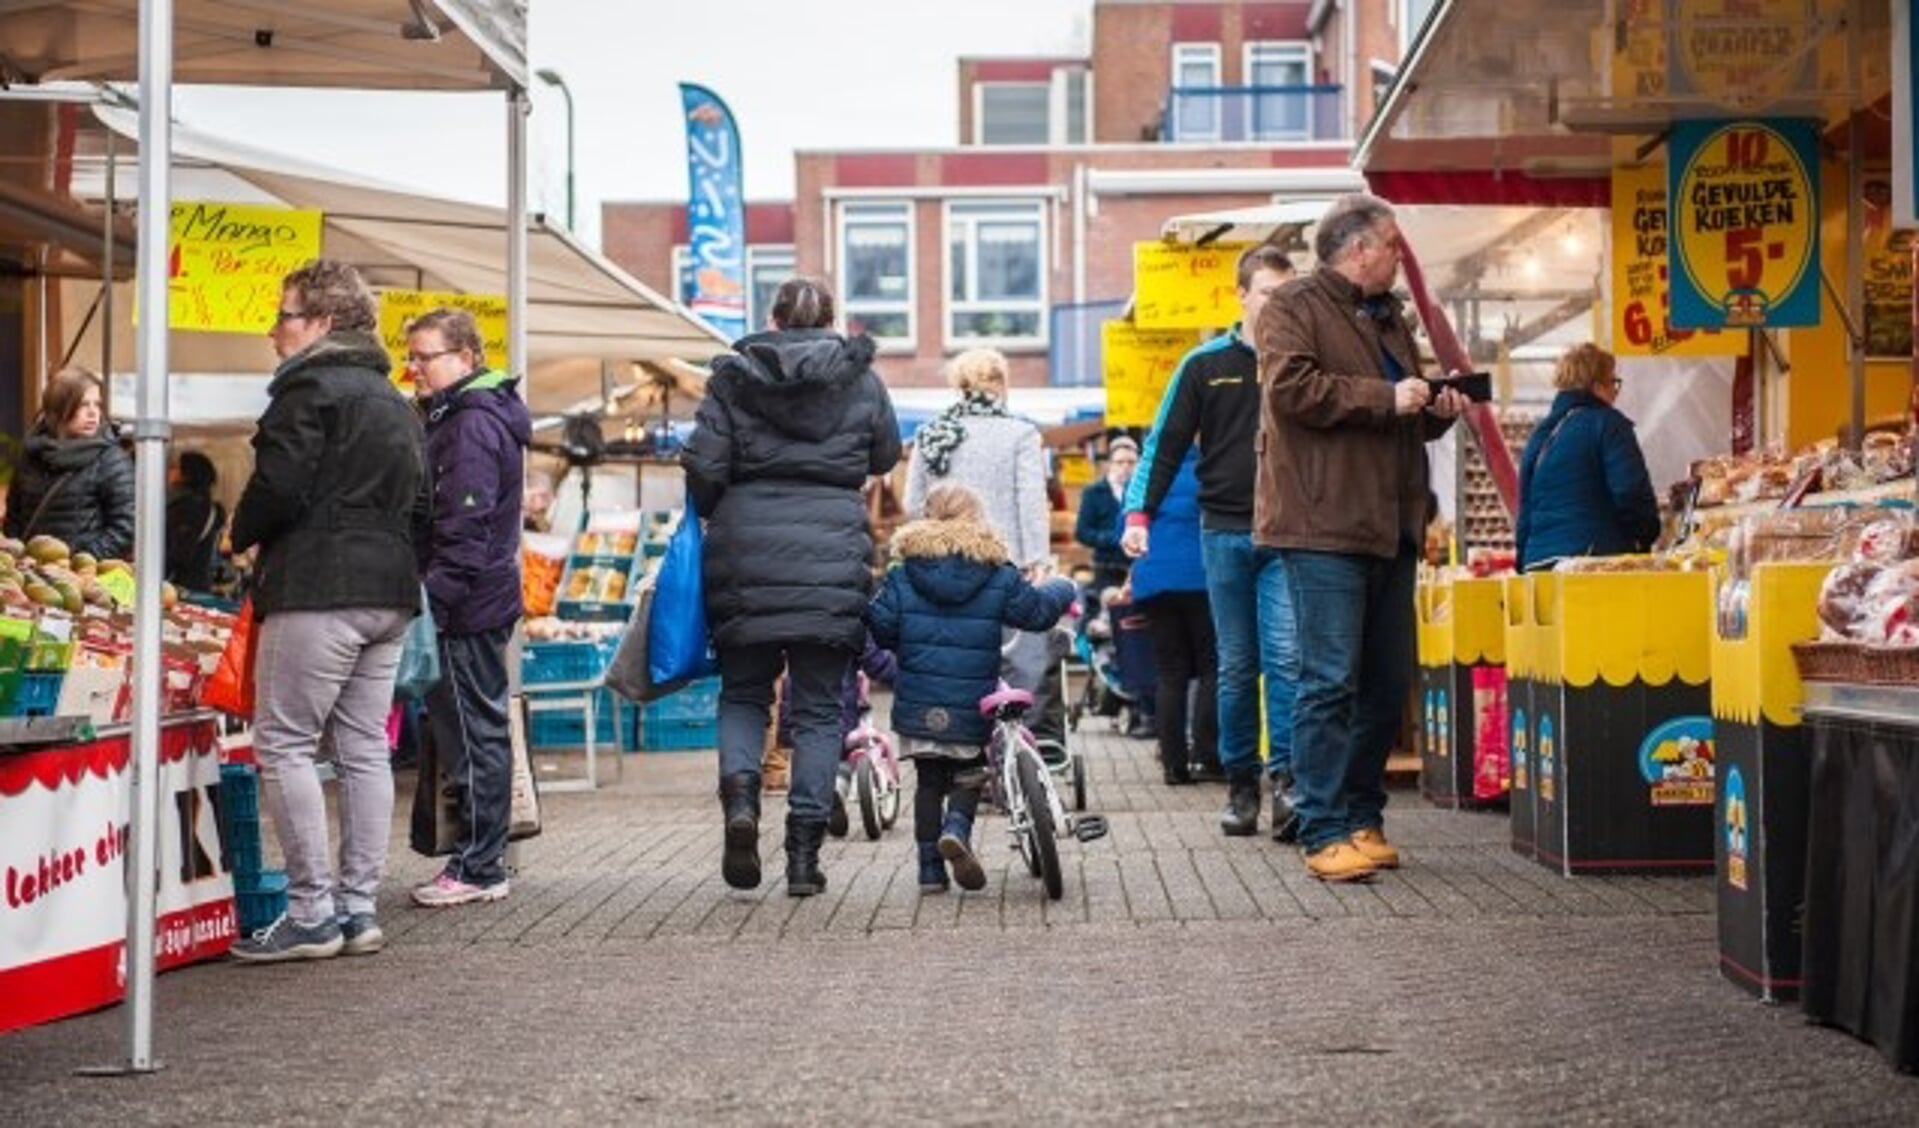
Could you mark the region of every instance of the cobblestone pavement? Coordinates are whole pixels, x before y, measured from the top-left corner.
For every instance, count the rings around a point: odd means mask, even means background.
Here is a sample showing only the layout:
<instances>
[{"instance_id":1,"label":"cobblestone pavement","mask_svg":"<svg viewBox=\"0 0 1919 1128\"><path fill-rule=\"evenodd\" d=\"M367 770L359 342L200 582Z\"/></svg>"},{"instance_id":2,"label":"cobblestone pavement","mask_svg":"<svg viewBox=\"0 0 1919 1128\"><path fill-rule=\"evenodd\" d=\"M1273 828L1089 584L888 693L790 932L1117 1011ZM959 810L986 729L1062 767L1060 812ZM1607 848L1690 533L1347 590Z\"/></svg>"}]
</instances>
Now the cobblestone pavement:
<instances>
[{"instance_id":1,"label":"cobblestone pavement","mask_svg":"<svg viewBox=\"0 0 1919 1128\"><path fill-rule=\"evenodd\" d=\"M878 843L854 835L826 846L827 895L793 901L776 880L747 895L723 887L711 752L627 756L623 778L597 793L548 796L548 833L526 845L512 896L501 904L431 912L406 905L404 890L434 867L398 848L381 912L390 947L378 957L290 967L203 966L163 976L159 993L161 1075L135 1080L78 1079L71 1070L123 1056L125 1017L118 1009L0 1038L0 1123L736 1123L1102 1121L1286 1123L1325 1118L1410 1123L1919 1123L1919 1082L1892 1072L1869 1047L1752 1000L1717 977L1710 881L1680 878L1559 878L1509 853L1503 816L1443 813L1402 792L1387 814L1407 867L1366 886L1324 887L1306 878L1294 853L1264 838L1227 840L1214 829L1222 788L1164 789L1148 745L1099 731L1080 738L1111 835L1095 844L1066 843L1067 897L1050 904L1007 845L1000 819L982 823L991 883L982 894L919 896L906 818ZM770 802L763 844L770 877L779 872L780 803Z\"/></svg>"}]
</instances>

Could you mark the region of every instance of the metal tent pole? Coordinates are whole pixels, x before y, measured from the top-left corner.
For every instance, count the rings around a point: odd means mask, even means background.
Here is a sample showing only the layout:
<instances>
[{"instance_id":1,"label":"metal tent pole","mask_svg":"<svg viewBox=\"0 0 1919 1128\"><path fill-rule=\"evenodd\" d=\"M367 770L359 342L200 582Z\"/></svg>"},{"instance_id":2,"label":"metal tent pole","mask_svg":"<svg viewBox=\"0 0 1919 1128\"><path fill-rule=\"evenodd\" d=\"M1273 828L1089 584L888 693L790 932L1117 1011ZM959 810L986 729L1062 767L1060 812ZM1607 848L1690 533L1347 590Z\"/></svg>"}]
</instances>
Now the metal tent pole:
<instances>
[{"instance_id":1,"label":"metal tent pole","mask_svg":"<svg viewBox=\"0 0 1919 1128\"><path fill-rule=\"evenodd\" d=\"M508 93L507 108L508 143L507 148L507 253L508 363L509 374L520 379L519 389L523 398L528 396L527 332L526 323L528 257L527 230L527 120L530 104L526 91L516 87Z\"/></svg>"}]
</instances>

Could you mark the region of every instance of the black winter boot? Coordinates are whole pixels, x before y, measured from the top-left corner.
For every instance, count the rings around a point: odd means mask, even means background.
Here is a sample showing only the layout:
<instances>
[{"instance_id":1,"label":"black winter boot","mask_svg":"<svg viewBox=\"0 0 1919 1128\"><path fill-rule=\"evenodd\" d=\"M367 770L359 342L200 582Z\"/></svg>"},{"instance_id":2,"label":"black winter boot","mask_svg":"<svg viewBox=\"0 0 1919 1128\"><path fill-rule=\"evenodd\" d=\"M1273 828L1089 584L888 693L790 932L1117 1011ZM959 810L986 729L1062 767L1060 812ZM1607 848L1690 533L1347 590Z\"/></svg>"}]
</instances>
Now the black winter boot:
<instances>
[{"instance_id":1,"label":"black winter boot","mask_svg":"<svg viewBox=\"0 0 1919 1128\"><path fill-rule=\"evenodd\" d=\"M1228 805L1219 818L1223 833L1228 836L1250 836L1256 833L1261 804L1259 775L1257 768L1253 773L1237 775L1229 780Z\"/></svg>"},{"instance_id":2,"label":"black winter boot","mask_svg":"<svg viewBox=\"0 0 1919 1128\"><path fill-rule=\"evenodd\" d=\"M727 885L739 889L755 889L761 882L761 865L757 850L760 807L760 776L749 772L723 776L720 781L720 795L725 823L722 875Z\"/></svg>"},{"instance_id":3,"label":"black winter boot","mask_svg":"<svg viewBox=\"0 0 1919 1128\"><path fill-rule=\"evenodd\" d=\"M822 822L797 822L789 820L786 827L787 891L789 896L804 897L824 892L827 884L826 877L819 867L819 851L826 832L826 825Z\"/></svg>"},{"instance_id":4,"label":"black winter boot","mask_svg":"<svg viewBox=\"0 0 1919 1128\"><path fill-rule=\"evenodd\" d=\"M1296 809L1296 796L1292 779L1275 775L1272 781L1273 787L1271 825L1271 835L1274 841L1289 845L1297 842L1300 821Z\"/></svg>"}]
</instances>

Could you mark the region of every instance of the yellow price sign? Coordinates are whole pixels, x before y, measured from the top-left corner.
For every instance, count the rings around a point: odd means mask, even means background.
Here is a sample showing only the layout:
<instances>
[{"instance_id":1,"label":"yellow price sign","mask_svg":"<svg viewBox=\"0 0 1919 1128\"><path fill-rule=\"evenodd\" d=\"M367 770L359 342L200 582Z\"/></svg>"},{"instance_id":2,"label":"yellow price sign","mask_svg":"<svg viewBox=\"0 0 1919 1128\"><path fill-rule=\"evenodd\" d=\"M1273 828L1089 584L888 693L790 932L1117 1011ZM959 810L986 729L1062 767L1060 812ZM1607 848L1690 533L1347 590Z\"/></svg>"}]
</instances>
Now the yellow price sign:
<instances>
[{"instance_id":1,"label":"yellow price sign","mask_svg":"<svg viewBox=\"0 0 1919 1128\"><path fill-rule=\"evenodd\" d=\"M1818 122L1774 119L1726 122L1690 121L1675 123L1670 139L1668 176L1673 231L1669 247L1673 278L1672 321L1683 328L1812 326L1819 322Z\"/></svg>"},{"instance_id":2,"label":"yellow price sign","mask_svg":"<svg viewBox=\"0 0 1919 1128\"><path fill-rule=\"evenodd\" d=\"M1107 321L1102 326L1103 373L1106 392L1106 423L1108 427L1152 426L1168 384L1185 356L1200 343L1197 333L1189 330L1144 328L1124 321Z\"/></svg>"},{"instance_id":3,"label":"yellow price sign","mask_svg":"<svg viewBox=\"0 0 1919 1128\"><path fill-rule=\"evenodd\" d=\"M1161 242L1142 242L1134 244L1134 323L1143 329L1200 329L1229 327L1239 319L1241 310L1237 295L1236 265L1244 244L1189 246Z\"/></svg>"},{"instance_id":4,"label":"yellow price sign","mask_svg":"<svg viewBox=\"0 0 1919 1128\"><path fill-rule=\"evenodd\" d=\"M181 329L241 333L265 333L275 322L283 277L320 255L323 218L321 211L209 202L177 201L170 207L169 286L168 326Z\"/></svg>"},{"instance_id":5,"label":"yellow price sign","mask_svg":"<svg viewBox=\"0 0 1919 1128\"><path fill-rule=\"evenodd\" d=\"M1743 353L1745 344L1736 335L1718 331L1679 329L1670 324L1666 172L1658 165L1616 168L1612 173L1613 349L1619 355L1656 356L1719 356Z\"/></svg>"},{"instance_id":6,"label":"yellow price sign","mask_svg":"<svg viewBox=\"0 0 1919 1128\"><path fill-rule=\"evenodd\" d=\"M406 325L426 313L442 307L465 310L475 318L486 353L485 363L497 366L506 365L508 323L506 298L500 295L389 289L379 294L379 329L383 344L393 361L391 379L404 393L413 394L413 382L406 369Z\"/></svg>"}]
</instances>

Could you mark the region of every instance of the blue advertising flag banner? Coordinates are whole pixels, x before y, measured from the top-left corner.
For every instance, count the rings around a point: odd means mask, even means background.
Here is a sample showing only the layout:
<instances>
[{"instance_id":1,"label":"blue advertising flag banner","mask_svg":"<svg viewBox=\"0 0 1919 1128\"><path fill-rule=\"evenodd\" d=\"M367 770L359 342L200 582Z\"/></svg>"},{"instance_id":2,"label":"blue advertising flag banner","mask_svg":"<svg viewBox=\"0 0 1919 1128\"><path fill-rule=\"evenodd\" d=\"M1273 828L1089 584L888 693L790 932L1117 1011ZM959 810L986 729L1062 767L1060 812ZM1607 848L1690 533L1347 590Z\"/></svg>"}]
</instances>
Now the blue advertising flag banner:
<instances>
[{"instance_id":1,"label":"blue advertising flag banner","mask_svg":"<svg viewBox=\"0 0 1919 1128\"><path fill-rule=\"evenodd\" d=\"M685 114L689 183L688 221L692 283L689 309L731 340L746 335L745 224L738 132L729 109L715 93L699 85L684 83L680 86Z\"/></svg>"},{"instance_id":2,"label":"blue advertising flag banner","mask_svg":"<svg viewBox=\"0 0 1919 1128\"><path fill-rule=\"evenodd\" d=\"M1670 324L1681 329L1812 326L1818 324L1820 232L1818 122L1798 119L1753 119L1675 122L1668 145Z\"/></svg>"},{"instance_id":3,"label":"blue advertising flag banner","mask_svg":"<svg viewBox=\"0 0 1919 1128\"><path fill-rule=\"evenodd\" d=\"M1902 228L1919 227L1919 176L1915 175L1914 162L1919 156L1915 139L1919 134L1919 121L1914 112L1919 106L1919 83L1914 66L1915 58L1919 58L1919 23L1908 0L1899 0L1892 4L1893 31L1892 40L1892 121L1894 200L1894 224Z\"/></svg>"}]
</instances>

